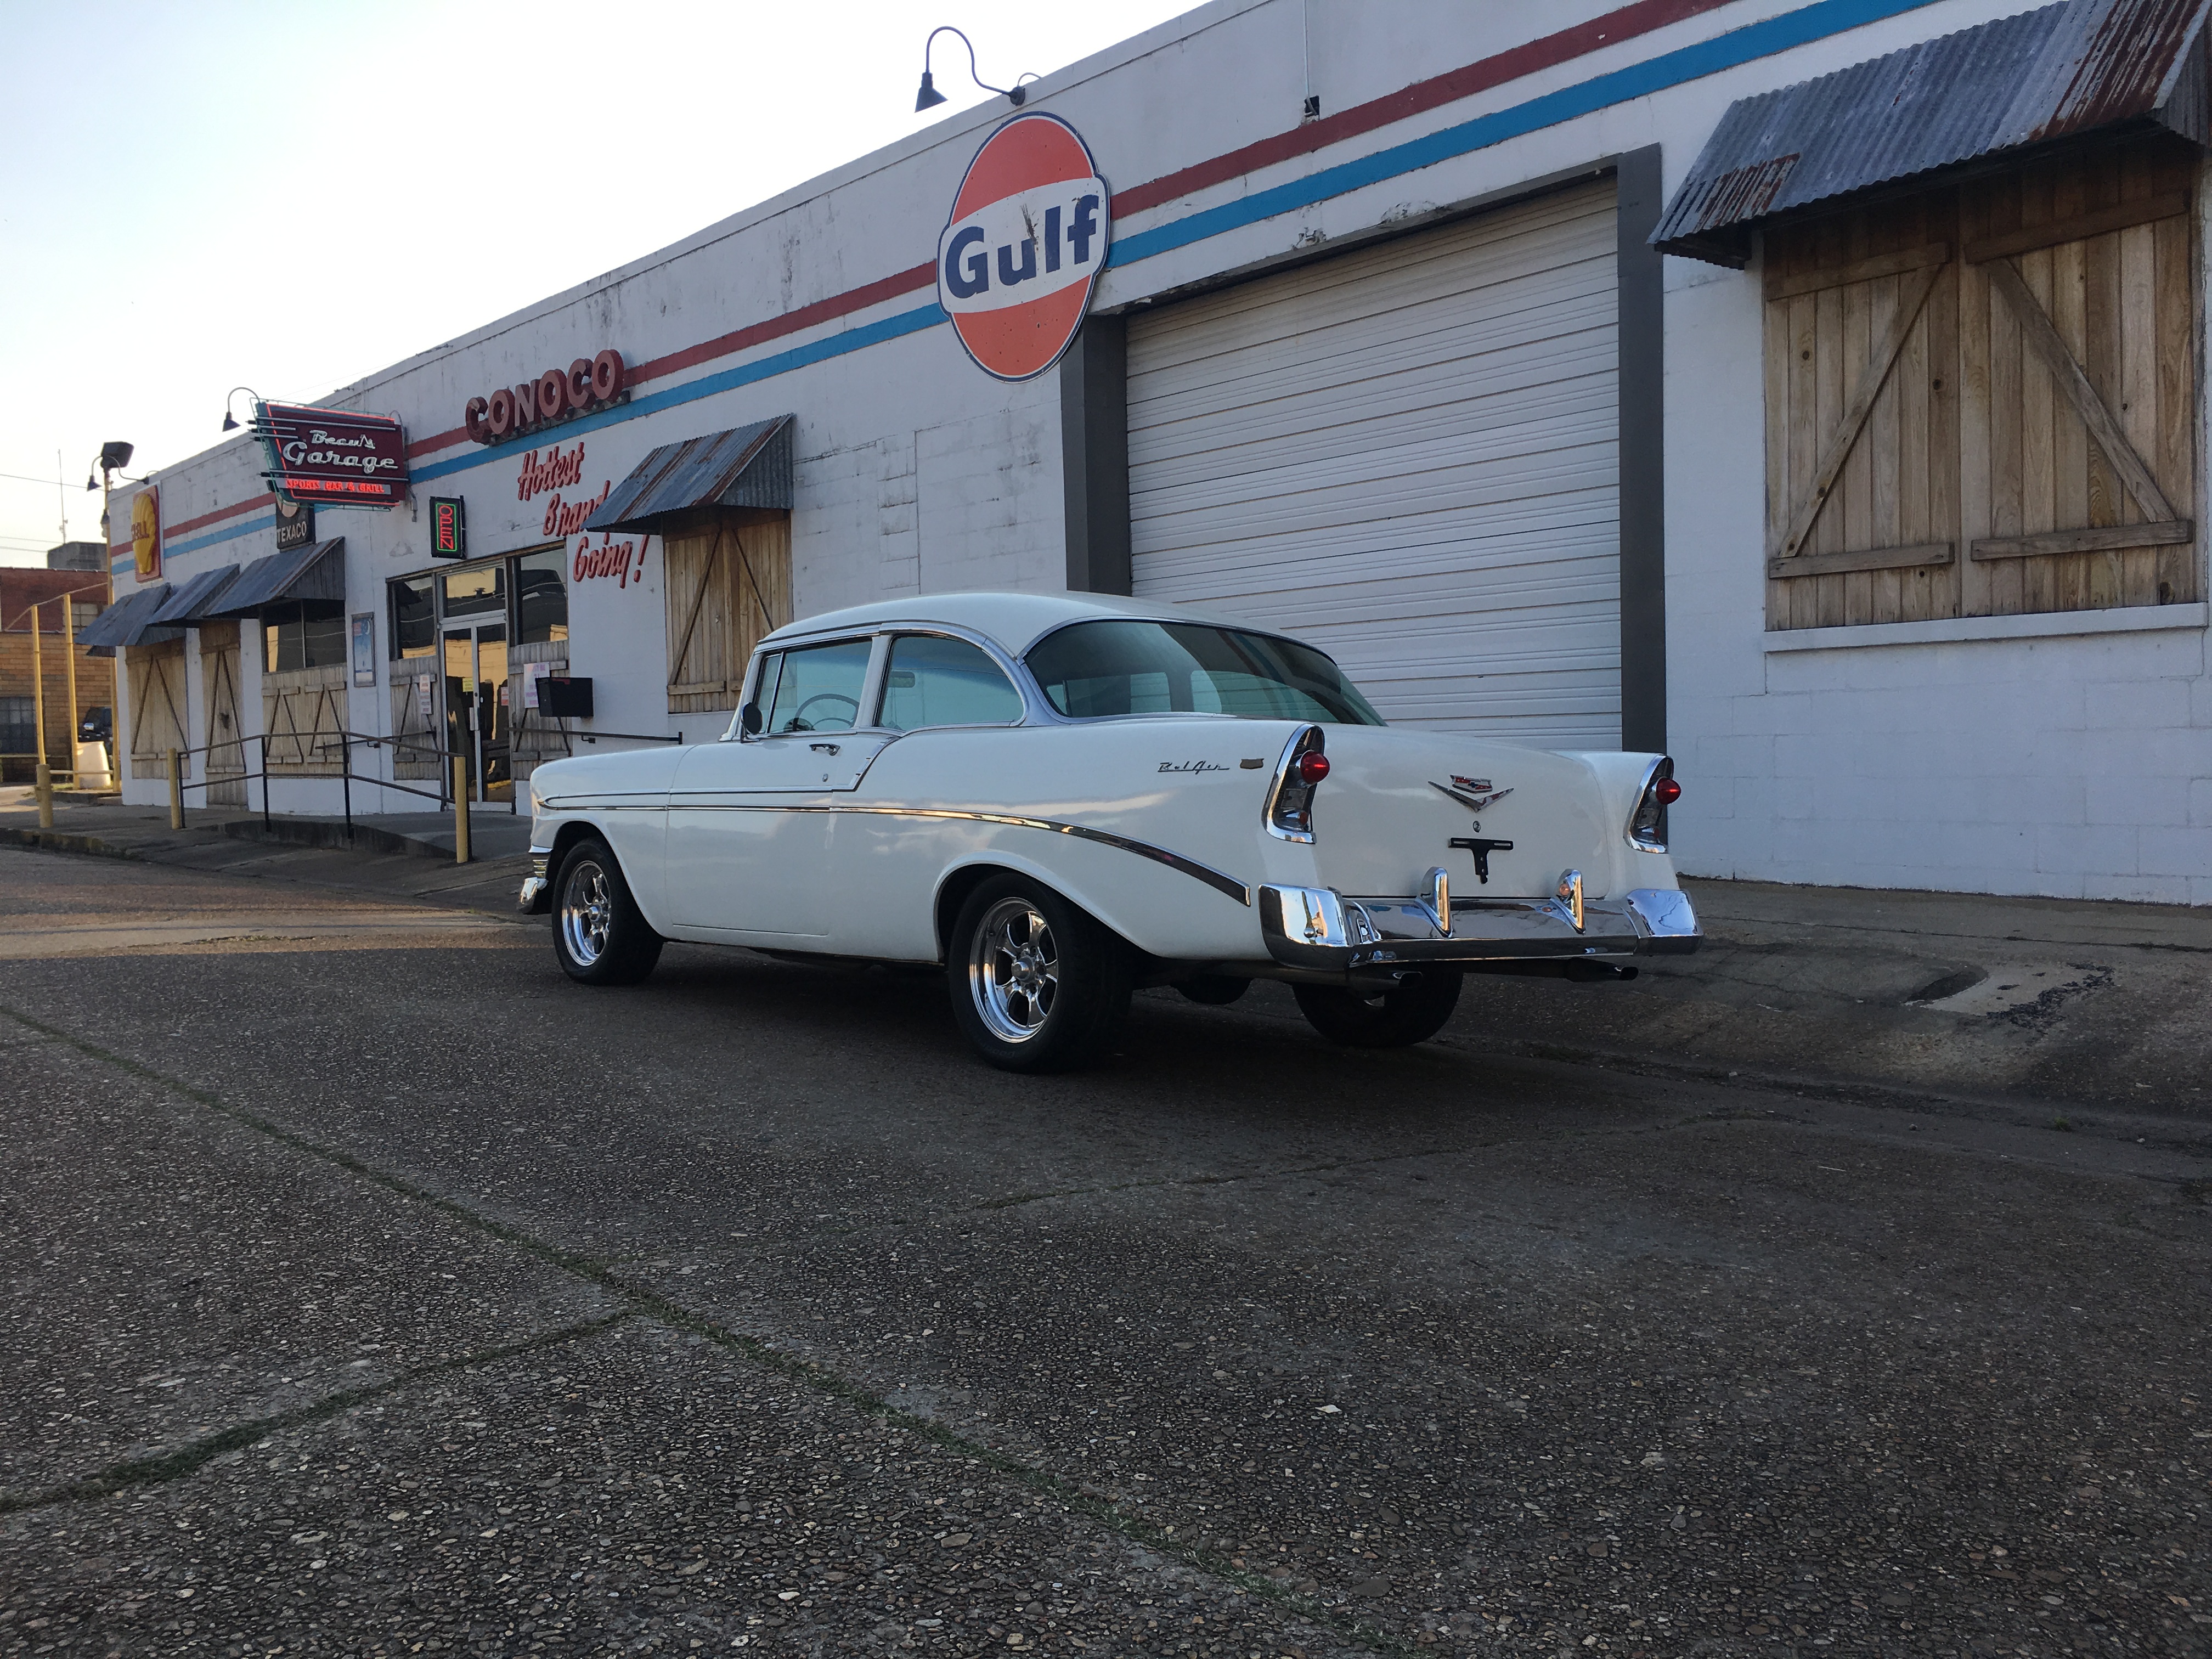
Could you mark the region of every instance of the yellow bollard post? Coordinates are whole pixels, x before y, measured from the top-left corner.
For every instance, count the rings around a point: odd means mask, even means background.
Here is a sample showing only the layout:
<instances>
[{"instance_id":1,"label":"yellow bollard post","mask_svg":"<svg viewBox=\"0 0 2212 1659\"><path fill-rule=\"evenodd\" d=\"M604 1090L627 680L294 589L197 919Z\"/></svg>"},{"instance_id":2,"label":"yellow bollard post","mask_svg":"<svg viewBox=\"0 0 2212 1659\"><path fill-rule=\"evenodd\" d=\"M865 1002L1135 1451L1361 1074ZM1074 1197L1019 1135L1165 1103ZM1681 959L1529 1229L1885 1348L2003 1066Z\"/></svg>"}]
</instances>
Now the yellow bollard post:
<instances>
[{"instance_id":1,"label":"yellow bollard post","mask_svg":"<svg viewBox=\"0 0 2212 1659\"><path fill-rule=\"evenodd\" d=\"M456 863L465 864L471 861L470 812L468 797L467 764L465 757L455 755L452 760L456 841Z\"/></svg>"},{"instance_id":2,"label":"yellow bollard post","mask_svg":"<svg viewBox=\"0 0 2212 1659\"><path fill-rule=\"evenodd\" d=\"M75 789L82 786L76 762L76 747L81 733L81 718L75 669L74 607L76 603L76 592L64 594L61 600L64 657L66 676L69 724L68 727L67 749L72 761L69 773L71 787Z\"/></svg>"},{"instance_id":3,"label":"yellow bollard post","mask_svg":"<svg viewBox=\"0 0 2212 1659\"><path fill-rule=\"evenodd\" d=\"M170 828L181 831L185 826L180 751L173 748L167 751L167 762L169 799Z\"/></svg>"},{"instance_id":4,"label":"yellow bollard post","mask_svg":"<svg viewBox=\"0 0 2212 1659\"><path fill-rule=\"evenodd\" d=\"M41 829L52 829L54 821L52 772L43 756L38 761L35 771L35 793L39 813L39 824Z\"/></svg>"}]
</instances>

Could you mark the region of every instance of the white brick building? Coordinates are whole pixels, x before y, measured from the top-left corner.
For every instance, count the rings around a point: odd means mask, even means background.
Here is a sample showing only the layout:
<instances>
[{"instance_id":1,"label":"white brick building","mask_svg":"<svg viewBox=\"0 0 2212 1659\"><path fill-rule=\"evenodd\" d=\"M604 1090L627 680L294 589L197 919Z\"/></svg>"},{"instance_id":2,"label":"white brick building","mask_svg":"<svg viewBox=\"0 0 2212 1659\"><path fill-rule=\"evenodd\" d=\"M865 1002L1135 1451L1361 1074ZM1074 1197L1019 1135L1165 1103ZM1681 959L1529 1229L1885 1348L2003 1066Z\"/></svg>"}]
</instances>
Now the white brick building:
<instances>
[{"instance_id":1,"label":"white brick building","mask_svg":"<svg viewBox=\"0 0 2212 1659\"><path fill-rule=\"evenodd\" d=\"M320 512L321 559L265 568L251 609L215 573L274 555L276 520L259 446L245 435L158 475L163 567L119 630L127 798L160 801L166 749L192 749L189 798L261 804L264 738L277 811L333 811L338 731L414 745L346 750L355 773L438 789L436 751L460 746L491 799L586 732L714 737L760 626L893 592L1068 586L1196 600L1310 637L1340 659L1389 718L1553 745L1669 749L1686 787L1673 838L1686 872L1792 881L2212 902L2212 702L2202 526L2203 6L2199 0L2073 0L2031 16L2009 0L1218 1L1028 88L1030 103L1079 131L1112 193L1112 251L1079 339L1053 370L1008 384L969 361L938 302L938 246L962 178L1006 106L956 117L662 251L332 393L328 405L399 416L413 459L407 506ZM612 532L564 534L562 511L619 489L652 451L787 417L734 493ZM1941 117L1819 131L1817 115L1916 62L1890 57L1972 28L1983 55L1939 88ZM613 349L627 366L623 395L517 437L477 442L495 395ZM550 720L533 706L544 673L592 682L590 717ZM465 559L433 556L429 500L465 503ZM356 781L356 811L428 804ZM2039 327L2073 356L2090 403L2040 349ZM1856 82L1749 103L1886 58ZM2015 106L2048 82L2059 118ZM345 641L365 616L371 650L357 665ZM537 489L556 453L574 483Z\"/></svg>"}]
</instances>

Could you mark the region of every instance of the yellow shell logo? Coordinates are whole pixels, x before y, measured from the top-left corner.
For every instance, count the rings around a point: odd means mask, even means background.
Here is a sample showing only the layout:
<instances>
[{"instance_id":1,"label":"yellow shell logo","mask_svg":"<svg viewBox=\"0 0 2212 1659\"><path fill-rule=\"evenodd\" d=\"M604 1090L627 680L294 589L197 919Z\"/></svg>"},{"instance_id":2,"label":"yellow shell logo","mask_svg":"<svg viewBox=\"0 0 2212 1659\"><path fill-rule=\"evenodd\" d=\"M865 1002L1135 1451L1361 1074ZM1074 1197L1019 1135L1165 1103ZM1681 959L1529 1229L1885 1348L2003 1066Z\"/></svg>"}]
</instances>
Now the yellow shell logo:
<instances>
[{"instance_id":1,"label":"yellow shell logo","mask_svg":"<svg viewBox=\"0 0 2212 1659\"><path fill-rule=\"evenodd\" d=\"M137 580L153 580L160 575L161 558L158 506L155 493L149 489L133 498L131 531Z\"/></svg>"}]
</instances>

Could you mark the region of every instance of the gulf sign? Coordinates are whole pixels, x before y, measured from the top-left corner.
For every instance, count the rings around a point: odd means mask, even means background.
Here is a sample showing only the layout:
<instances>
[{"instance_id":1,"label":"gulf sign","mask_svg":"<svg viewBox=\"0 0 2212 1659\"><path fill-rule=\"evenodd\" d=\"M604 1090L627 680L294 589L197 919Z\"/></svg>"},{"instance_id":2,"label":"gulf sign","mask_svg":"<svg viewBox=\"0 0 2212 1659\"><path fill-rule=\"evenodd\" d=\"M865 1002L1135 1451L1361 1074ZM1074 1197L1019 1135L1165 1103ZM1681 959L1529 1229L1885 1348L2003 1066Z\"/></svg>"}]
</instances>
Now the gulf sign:
<instances>
[{"instance_id":1,"label":"gulf sign","mask_svg":"<svg viewBox=\"0 0 2212 1659\"><path fill-rule=\"evenodd\" d=\"M1025 381L1048 370L1072 343L1088 309L1109 242L1109 193L1079 135L1066 121L1042 112L1025 112L1000 125L988 137L966 171L939 242L937 269L939 301L971 359L988 374L1006 381Z\"/></svg>"}]
</instances>

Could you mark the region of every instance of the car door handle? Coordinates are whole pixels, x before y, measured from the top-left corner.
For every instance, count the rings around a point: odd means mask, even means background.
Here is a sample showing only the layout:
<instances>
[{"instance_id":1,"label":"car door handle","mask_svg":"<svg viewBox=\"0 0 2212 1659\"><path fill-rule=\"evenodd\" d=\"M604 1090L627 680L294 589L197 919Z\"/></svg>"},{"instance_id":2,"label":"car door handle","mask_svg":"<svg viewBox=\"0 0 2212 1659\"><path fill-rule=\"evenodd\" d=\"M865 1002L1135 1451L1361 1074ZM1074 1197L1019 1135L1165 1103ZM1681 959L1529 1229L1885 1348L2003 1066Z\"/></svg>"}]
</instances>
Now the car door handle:
<instances>
[{"instance_id":1,"label":"car door handle","mask_svg":"<svg viewBox=\"0 0 2212 1659\"><path fill-rule=\"evenodd\" d=\"M810 744L810 750L835 756L840 752L840 745L834 743L817 742Z\"/></svg>"}]
</instances>

